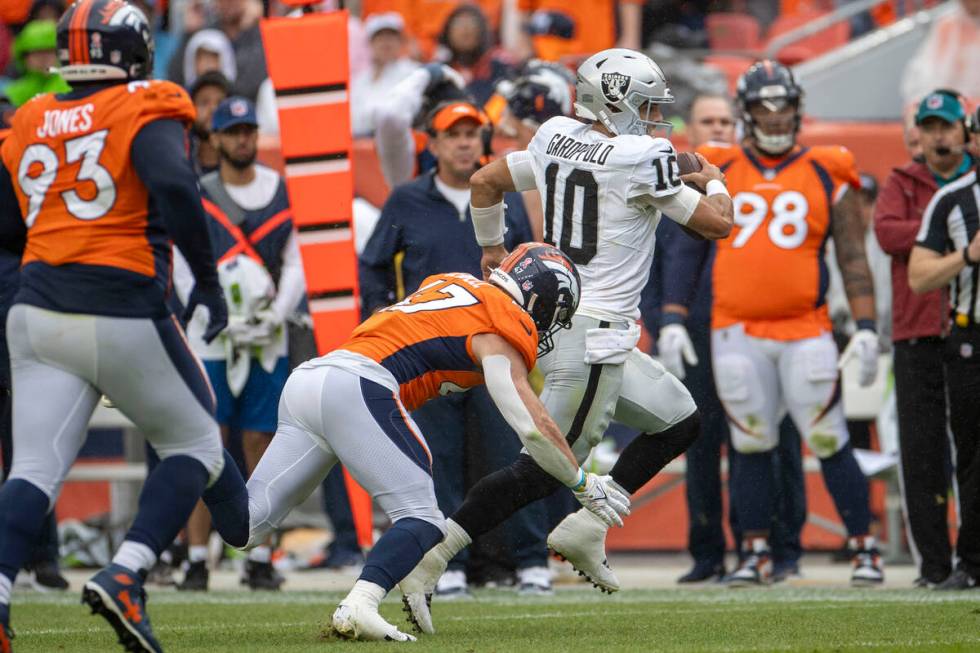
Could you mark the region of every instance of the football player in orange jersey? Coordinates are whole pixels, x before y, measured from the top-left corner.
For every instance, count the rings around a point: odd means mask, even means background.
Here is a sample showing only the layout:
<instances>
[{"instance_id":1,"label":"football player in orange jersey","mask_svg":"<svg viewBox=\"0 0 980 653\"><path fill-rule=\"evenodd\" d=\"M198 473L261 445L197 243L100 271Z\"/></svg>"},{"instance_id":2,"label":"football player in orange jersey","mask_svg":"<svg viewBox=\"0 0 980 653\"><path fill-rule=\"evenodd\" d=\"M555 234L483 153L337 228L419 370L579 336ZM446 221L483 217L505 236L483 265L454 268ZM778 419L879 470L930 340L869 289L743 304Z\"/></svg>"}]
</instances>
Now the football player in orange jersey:
<instances>
[{"instance_id":1,"label":"football player in orange jersey","mask_svg":"<svg viewBox=\"0 0 980 653\"><path fill-rule=\"evenodd\" d=\"M188 301L188 314L201 304L210 312L206 338L214 338L228 320L195 177L185 150L186 129L195 114L187 93L173 83L145 81L152 66L153 44L145 14L123 0L79 0L62 16L57 31L61 74L74 90L64 94L39 96L19 108L0 153L0 245L23 253L19 287L6 324L14 392L13 420L14 460L10 478L0 490L0 651L10 652L9 610L10 588L60 490L65 477L85 439L88 422L103 392L145 435L161 460L147 476L134 522L111 563L85 584L82 601L110 622L127 651L161 651L146 613L143 580L162 550L172 542L205 489L227 467L214 414L214 398L200 364L188 348L180 326L168 307L172 239L189 259L196 283Z\"/></svg>"},{"instance_id":2,"label":"football player in orange jersey","mask_svg":"<svg viewBox=\"0 0 980 653\"><path fill-rule=\"evenodd\" d=\"M857 204L859 181L851 153L841 147L803 147L796 142L801 116L802 91L788 68L769 60L754 64L738 81L737 98L746 137L741 146L704 145L698 151L724 171L733 197L736 227L729 238L718 242L713 272L712 353L717 390L729 418L733 447L743 455L733 470L733 499L739 524L745 530L743 563L730 577L731 586L762 584L770 581L771 565L768 542L772 497L772 451L778 441L778 425L786 410L820 462L826 486L847 529L854 558L852 585L879 585L883 580L880 557L869 531L868 485L852 453L840 398L838 358L825 299L828 277L823 255L825 242L832 235L845 289L858 330L842 355L840 363L853 356L859 360L861 385L872 384L877 372L878 348L872 278L864 251L864 233Z\"/></svg>"},{"instance_id":3,"label":"football player in orange jersey","mask_svg":"<svg viewBox=\"0 0 980 653\"><path fill-rule=\"evenodd\" d=\"M444 536L448 526L436 503L431 472L431 457L424 438L409 413L439 394L462 391L485 382L492 399L531 455L545 471L571 489L580 502L607 525L620 524L629 510L629 500L610 479L582 471L565 439L526 379L539 354L550 351L554 332L569 328L580 297L579 275L573 263L557 249L537 242L520 245L491 275L489 283L463 273L436 274L424 279L420 289L399 303L380 310L356 329L350 340L335 351L299 366L288 379L280 402L278 431L244 488L228 484L208 504L219 532L232 545L248 548L262 542L295 505L306 499L338 461L376 500L394 523L371 550L359 579L333 615L333 628L340 636L353 639L410 641L416 639L384 620L377 610L381 600Z\"/></svg>"}]
</instances>

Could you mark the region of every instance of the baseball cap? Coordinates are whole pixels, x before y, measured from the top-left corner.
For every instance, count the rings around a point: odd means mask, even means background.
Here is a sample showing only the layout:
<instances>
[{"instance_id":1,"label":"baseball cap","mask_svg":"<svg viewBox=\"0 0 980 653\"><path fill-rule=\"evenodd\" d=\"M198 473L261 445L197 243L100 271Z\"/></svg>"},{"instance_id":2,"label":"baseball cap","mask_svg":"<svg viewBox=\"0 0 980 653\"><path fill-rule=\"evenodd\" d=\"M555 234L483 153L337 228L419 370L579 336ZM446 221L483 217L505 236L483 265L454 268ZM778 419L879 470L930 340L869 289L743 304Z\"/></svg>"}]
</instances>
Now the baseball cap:
<instances>
[{"instance_id":1,"label":"baseball cap","mask_svg":"<svg viewBox=\"0 0 980 653\"><path fill-rule=\"evenodd\" d=\"M926 96L919 105L915 118L915 124L920 125L926 118L937 117L948 123L954 123L965 119L965 110L959 99L951 94L944 92L933 92Z\"/></svg>"},{"instance_id":2,"label":"baseball cap","mask_svg":"<svg viewBox=\"0 0 980 653\"><path fill-rule=\"evenodd\" d=\"M234 96L225 99L217 107L212 118L212 130L216 132L223 131L237 125L247 125L258 126L257 116L255 106L248 99L238 96Z\"/></svg>"},{"instance_id":3,"label":"baseball cap","mask_svg":"<svg viewBox=\"0 0 980 653\"><path fill-rule=\"evenodd\" d=\"M373 14L366 19L365 26L365 32L369 40L378 33L383 30L391 30L399 33L403 33L405 28L404 20L400 14L396 12L385 12L383 13Z\"/></svg>"},{"instance_id":4,"label":"baseball cap","mask_svg":"<svg viewBox=\"0 0 980 653\"><path fill-rule=\"evenodd\" d=\"M437 132L445 131L449 129L461 120L468 119L476 121L481 126L487 125L487 119L485 114L474 105L468 102L452 102L437 109L432 117L430 121L430 131Z\"/></svg>"}]
</instances>

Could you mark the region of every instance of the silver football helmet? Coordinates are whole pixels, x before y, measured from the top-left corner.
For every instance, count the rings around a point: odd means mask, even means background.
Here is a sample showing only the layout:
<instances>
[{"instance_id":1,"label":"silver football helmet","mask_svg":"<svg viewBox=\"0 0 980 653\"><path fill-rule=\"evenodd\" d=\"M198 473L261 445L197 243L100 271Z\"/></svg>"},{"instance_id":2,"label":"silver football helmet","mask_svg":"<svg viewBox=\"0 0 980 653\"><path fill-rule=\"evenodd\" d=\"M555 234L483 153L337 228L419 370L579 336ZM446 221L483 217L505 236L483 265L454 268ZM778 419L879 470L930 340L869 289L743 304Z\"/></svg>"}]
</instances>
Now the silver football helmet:
<instances>
[{"instance_id":1,"label":"silver football helmet","mask_svg":"<svg viewBox=\"0 0 980 653\"><path fill-rule=\"evenodd\" d=\"M575 112L578 117L600 122L615 135L646 135L651 128L663 128L669 136L672 127L670 122L650 120L651 106L675 102L663 71L651 58L639 52L622 48L612 48L600 52L590 57L579 66L577 73Z\"/></svg>"}]
</instances>

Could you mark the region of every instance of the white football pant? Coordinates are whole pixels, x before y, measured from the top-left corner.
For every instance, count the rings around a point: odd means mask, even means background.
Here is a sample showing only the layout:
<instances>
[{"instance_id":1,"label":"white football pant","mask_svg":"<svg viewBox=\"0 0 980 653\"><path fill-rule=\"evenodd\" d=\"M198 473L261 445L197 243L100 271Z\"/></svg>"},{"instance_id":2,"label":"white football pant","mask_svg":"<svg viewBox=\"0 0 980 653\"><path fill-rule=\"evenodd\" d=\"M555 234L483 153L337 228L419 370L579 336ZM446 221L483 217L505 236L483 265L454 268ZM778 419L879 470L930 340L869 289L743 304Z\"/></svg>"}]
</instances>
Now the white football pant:
<instances>
[{"instance_id":1,"label":"white football pant","mask_svg":"<svg viewBox=\"0 0 980 653\"><path fill-rule=\"evenodd\" d=\"M712 350L713 368L718 395L728 415L734 449L742 453L757 453L771 450L777 446L779 437L779 424L786 410L812 451L820 458L827 458L843 448L849 440L838 384L838 350L829 332L816 337L793 341L781 341L759 338L745 334L743 326L739 324L712 331Z\"/></svg>"},{"instance_id":2,"label":"white football pant","mask_svg":"<svg viewBox=\"0 0 980 653\"><path fill-rule=\"evenodd\" d=\"M118 409L144 434L161 459L182 454L202 462L213 482L224 467L220 430L214 418L214 395L202 366L190 349L175 318L126 318L56 312L25 304L15 304L8 313L7 336L11 362L13 397L13 464L10 478L21 478L43 490L53 505L65 478L86 438L89 421L102 394L107 395Z\"/></svg>"},{"instance_id":3,"label":"white football pant","mask_svg":"<svg viewBox=\"0 0 980 653\"><path fill-rule=\"evenodd\" d=\"M445 520L437 505L431 473L431 457L423 435L398 397L396 380L381 366L362 357L361 366L374 366L374 379L384 376L391 380L382 385L341 366L321 364L325 359L315 359L294 370L287 381L280 400L277 432L248 481L250 528L248 548L261 544L293 508L309 496L337 462L341 463L393 521L410 517L433 523L445 534Z\"/></svg>"}]
</instances>

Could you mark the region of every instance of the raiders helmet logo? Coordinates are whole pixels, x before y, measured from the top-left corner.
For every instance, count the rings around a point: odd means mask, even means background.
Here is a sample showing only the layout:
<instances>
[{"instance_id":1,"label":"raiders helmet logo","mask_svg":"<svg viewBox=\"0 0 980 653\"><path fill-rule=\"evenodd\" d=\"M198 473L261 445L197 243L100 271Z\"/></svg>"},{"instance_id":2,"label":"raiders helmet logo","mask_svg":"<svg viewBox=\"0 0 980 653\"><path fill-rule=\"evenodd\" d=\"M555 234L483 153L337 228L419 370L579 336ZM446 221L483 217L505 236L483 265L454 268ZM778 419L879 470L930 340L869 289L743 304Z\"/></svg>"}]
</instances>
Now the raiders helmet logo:
<instances>
[{"instance_id":1,"label":"raiders helmet logo","mask_svg":"<svg viewBox=\"0 0 980 653\"><path fill-rule=\"evenodd\" d=\"M601 77L601 90L608 101L613 102L617 102L624 99L629 87L631 80L630 76L619 73L603 73Z\"/></svg>"}]
</instances>

